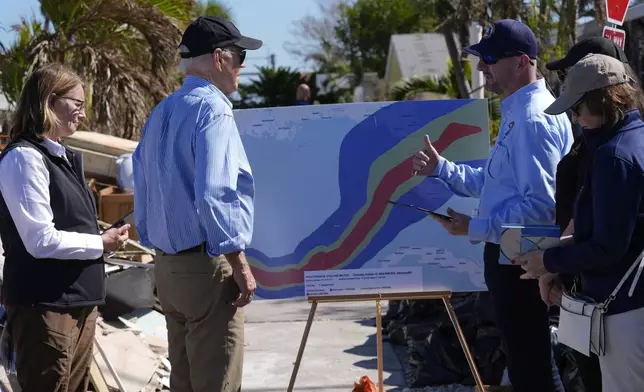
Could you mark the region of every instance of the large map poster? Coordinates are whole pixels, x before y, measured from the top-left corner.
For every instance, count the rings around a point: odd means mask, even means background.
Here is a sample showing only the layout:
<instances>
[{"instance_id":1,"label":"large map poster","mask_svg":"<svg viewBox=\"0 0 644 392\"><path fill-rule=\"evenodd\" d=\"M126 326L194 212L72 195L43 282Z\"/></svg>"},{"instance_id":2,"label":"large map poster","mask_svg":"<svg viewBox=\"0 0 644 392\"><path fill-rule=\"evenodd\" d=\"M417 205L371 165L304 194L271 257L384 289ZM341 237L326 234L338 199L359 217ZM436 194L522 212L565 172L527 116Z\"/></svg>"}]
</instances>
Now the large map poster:
<instances>
[{"instance_id":1,"label":"large map poster","mask_svg":"<svg viewBox=\"0 0 644 392\"><path fill-rule=\"evenodd\" d=\"M389 204L388 199L445 213L447 206L470 215L478 205L478 200L454 195L439 179L412 176L411 155L424 146L424 135L428 134L439 153L447 159L475 167L483 166L490 151L487 100L437 100L301 106L278 108L236 110L235 117L256 182L255 224L251 247L246 253L258 285L257 296L266 300L304 296L304 271L421 267L423 289L447 289L457 292L486 290L482 270L482 244L472 245L466 237L452 237L435 221L423 212Z\"/></svg>"}]
</instances>

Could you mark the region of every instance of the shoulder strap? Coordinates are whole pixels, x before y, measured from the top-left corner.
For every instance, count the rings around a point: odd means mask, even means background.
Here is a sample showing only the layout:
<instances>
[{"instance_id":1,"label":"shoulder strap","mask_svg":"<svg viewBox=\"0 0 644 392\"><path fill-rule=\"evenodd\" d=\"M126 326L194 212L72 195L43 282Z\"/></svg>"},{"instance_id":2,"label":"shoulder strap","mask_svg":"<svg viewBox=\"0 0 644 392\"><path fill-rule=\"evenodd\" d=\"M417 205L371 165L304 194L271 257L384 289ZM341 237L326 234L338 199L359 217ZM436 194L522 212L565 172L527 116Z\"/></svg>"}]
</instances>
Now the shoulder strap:
<instances>
[{"instance_id":1,"label":"shoulder strap","mask_svg":"<svg viewBox=\"0 0 644 392\"><path fill-rule=\"evenodd\" d=\"M644 268L644 252L643 250L630 267L616 287L608 298L604 301L603 305L603 309L605 312L608 306L615 298L617 294L624 284L625 282L638 265L639 265L638 271L631 285L629 292L629 296L632 296L632 294L638 281L642 271Z\"/></svg>"}]
</instances>

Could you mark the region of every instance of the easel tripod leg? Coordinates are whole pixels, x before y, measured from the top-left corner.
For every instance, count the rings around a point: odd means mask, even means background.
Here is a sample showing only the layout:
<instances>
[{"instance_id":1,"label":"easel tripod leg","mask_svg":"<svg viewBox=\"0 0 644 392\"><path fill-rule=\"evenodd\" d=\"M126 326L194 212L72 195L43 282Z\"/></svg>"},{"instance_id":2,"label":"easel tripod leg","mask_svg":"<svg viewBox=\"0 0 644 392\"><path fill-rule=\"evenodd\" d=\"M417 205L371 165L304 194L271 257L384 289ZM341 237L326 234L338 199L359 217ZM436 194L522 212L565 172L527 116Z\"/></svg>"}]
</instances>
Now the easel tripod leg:
<instances>
[{"instance_id":1,"label":"easel tripod leg","mask_svg":"<svg viewBox=\"0 0 644 392\"><path fill-rule=\"evenodd\" d=\"M477 368L468 345L464 335L457 317L452 307L451 302L449 298L443 297L442 299L455 330L471 371L474 377L475 382L478 388L478 391L483 392L485 389Z\"/></svg>"},{"instance_id":2,"label":"easel tripod leg","mask_svg":"<svg viewBox=\"0 0 644 392\"><path fill-rule=\"evenodd\" d=\"M376 317L377 339L377 357L378 379L378 388L379 392L384 392L383 379L383 361L384 363L383 354L382 321L382 308L381 301L377 299L376 304L377 310Z\"/></svg>"},{"instance_id":3,"label":"easel tripod leg","mask_svg":"<svg viewBox=\"0 0 644 392\"><path fill-rule=\"evenodd\" d=\"M313 321L316 310L318 304L316 300L311 303L311 308L309 314L307 322L298 352L289 384L287 392L292 392L294 387L295 382L306 344L310 331Z\"/></svg>"}]
</instances>

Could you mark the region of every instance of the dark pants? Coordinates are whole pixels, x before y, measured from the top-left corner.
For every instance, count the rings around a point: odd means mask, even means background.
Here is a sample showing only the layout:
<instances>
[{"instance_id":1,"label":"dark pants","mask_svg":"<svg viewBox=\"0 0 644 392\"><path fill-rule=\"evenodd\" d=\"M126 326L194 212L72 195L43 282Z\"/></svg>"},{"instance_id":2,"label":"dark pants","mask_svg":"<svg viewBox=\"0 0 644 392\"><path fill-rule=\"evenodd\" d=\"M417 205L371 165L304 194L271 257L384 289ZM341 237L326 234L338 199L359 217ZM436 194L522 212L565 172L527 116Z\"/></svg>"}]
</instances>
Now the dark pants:
<instances>
[{"instance_id":1,"label":"dark pants","mask_svg":"<svg viewBox=\"0 0 644 392\"><path fill-rule=\"evenodd\" d=\"M90 380L89 370L93 356L93 348L97 311L95 307L64 310L58 310L27 306L7 306L7 318L16 354L16 369L18 382L23 392L87 392Z\"/></svg>"},{"instance_id":2,"label":"dark pants","mask_svg":"<svg viewBox=\"0 0 644 392\"><path fill-rule=\"evenodd\" d=\"M590 357L573 350L572 353L576 361L576 363L579 374L584 386L584 392L602 392L602 377L598 356L592 353Z\"/></svg>"},{"instance_id":3,"label":"dark pants","mask_svg":"<svg viewBox=\"0 0 644 392\"><path fill-rule=\"evenodd\" d=\"M554 369L547 307L540 298L537 280L522 280L518 277L524 272L519 266L503 265L498 264L500 252L499 245L487 243L485 247L484 254L486 284L493 300L496 322L501 333L507 360L508 373L514 392L555 392L562 389L558 374Z\"/></svg>"}]
</instances>

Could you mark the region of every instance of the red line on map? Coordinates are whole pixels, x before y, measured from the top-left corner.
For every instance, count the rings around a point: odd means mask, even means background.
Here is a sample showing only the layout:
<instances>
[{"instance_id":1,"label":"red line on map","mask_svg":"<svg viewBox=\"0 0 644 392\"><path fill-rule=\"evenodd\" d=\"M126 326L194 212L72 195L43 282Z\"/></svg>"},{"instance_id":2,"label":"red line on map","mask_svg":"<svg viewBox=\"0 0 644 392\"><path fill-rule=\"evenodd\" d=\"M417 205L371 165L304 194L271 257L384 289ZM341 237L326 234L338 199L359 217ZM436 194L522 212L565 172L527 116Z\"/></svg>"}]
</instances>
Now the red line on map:
<instances>
[{"instance_id":1,"label":"red line on map","mask_svg":"<svg viewBox=\"0 0 644 392\"><path fill-rule=\"evenodd\" d=\"M267 287L272 287L290 284L298 284L304 282L304 270L322 270L331 269L345 261L364 240L373 226L379 221L387 206L387 201L401 184L410 179L412 170L411 157L388 171L378 185L367 210L350 233L338 247L328 252L322 251L312 255L307 264L282 271L267 271L255 266L251 266L254 277L261 285ZM439 154L448 148L454 142L464 137L481 132L481 127L457 123L450 123L436 141L432 143Z\"/></svg>"}]
</instances>

